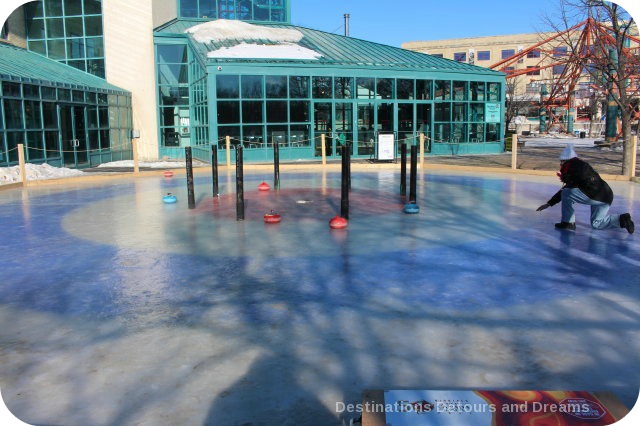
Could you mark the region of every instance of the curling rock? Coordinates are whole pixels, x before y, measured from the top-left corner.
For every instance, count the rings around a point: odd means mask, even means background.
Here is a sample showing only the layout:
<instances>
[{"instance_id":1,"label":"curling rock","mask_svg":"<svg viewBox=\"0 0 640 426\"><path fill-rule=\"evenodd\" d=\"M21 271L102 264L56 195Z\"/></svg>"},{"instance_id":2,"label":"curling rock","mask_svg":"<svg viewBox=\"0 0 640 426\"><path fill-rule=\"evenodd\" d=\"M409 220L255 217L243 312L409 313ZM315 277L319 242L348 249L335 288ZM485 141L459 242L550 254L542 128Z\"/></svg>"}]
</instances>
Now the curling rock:
<instances>
[{"instance_id":1,"label":"curling rock","mask_svg":"<svg viewBox=\"0 0 640 426\"><path fill-rule=\"evenodd\" d=\"M336 216L329 221L329 224L332 229L345 229L348 225L348 221L340 216Z\"/></svg>"},{"instance_id":2,"label":"curling rock","mask_svg":"<svg viewBox=\"0 0 640 426\"><path fill-rule=\"evenodd\" d=\"M174 173L171 171L164 171L163 173L164 177L169 178L173 177Z\"/></svg>"},{"instance_id":3,"label":"curling rock","mask_svg":"<svg viewBox=\"0 0 640 426\"><path fill-rule=\"evenodd\" d=\"M258 190L261 191L269 191L270 189L270 185L265 182L263 182L258 185Z\"/></svg>"},{"instance_id":4,"label":"curling rock","mask_svg":"<svg viewBox=\"0 0 640 426\"><path fill-rule=\"evenodd\" d=\"M273 211L264 215L264 222L267 223L280 223L281 221L281 215Z\"/></svg>"},{"instance_id":5,"label":"curling rock","mask_svg":"<svg viewBox=\"0 0 640 426\"><path fill-rule=\"evenodd\" d=\"M419 213L420 209L418 205L414 203L409 203L411 204L406 204L403 209L404 212L408 214L415 214Z\"/></svg>"},{"instance_id":6,"label":"curling rock","mask_svg":"<svg viewBox=\"0 0 640 426\"><path fill-rule=\"evenodd\" d=\"M177 197L175 196L170 193L164 196L163 197L163 202L166 204L173 204L177 202Z\"/></svg>"}]
</instances>

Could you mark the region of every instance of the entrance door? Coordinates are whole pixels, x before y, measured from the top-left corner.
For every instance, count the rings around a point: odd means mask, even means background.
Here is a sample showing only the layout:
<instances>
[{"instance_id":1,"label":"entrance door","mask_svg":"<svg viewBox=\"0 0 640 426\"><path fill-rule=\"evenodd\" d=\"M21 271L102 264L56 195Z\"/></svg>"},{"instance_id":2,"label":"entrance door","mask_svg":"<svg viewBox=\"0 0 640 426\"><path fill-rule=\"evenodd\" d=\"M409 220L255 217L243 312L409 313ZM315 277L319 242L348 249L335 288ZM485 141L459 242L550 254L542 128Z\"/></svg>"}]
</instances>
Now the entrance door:
<instances>
[{"instance_id":1,"label":"entrance door","mask_svg":"<svg viewBox=\"0 0 640 426\"><path fill-rule=\"evenodd\" d=\"M81 106L67 105L59 105L60 132L62 139L63 158L65 167L76 168L89 167L89 160L87 148L86 130L85 107Z\"/></svg>"}]
</instances>

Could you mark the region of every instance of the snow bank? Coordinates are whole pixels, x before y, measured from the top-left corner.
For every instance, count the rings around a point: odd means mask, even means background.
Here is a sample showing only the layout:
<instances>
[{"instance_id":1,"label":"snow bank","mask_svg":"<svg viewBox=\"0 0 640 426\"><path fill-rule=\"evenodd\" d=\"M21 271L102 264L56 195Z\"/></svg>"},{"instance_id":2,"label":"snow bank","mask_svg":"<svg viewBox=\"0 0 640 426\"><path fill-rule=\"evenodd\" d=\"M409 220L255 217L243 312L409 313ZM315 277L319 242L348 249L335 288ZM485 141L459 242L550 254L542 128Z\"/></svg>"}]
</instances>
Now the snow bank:
<instances>
[{"instance_id":1,"label":"snow bank","mask_svg":"<svg viewBox=\"0 0 640 426\"><path fill-rule=\"evenodd\" d=\"M85 173L79 170L60 167L54 167L48 164L35 165L30 163L25 164L27 180L41 180L83 175ZM6 184L20 181L20 173L19 166L14 166L10 167L0 167L0 184Z\"/></svg>"},{"instance_id":2,"label":"snow bank","mask_svg":"<svg viewBox=\"0 0 640 426\"><path fill-rule=\"evenodd\" d=\"M218 20L207 22L188 28L185 32L190 33L196 41L206 44L213 42L218 42L228 40L237 40L258 39L274 43L297 43L303 38L303 34L299 30L291 29L273 28L251 24L245 22L232 20L218 19Z\"/></svg>"},{"instance_id":3,"label":"snow bank","mask_svg":"<svg viewBox=\"0 0 640 426\"><path fill-rule=\"evenodd\" d=\"M209 52L207 56L211 58L237 58L274 59L289 59L316 60L322 56L316 51L294 44L262 45L242 43L228 48L225 47L215 51Z\"/></svg>"}]
</instances>

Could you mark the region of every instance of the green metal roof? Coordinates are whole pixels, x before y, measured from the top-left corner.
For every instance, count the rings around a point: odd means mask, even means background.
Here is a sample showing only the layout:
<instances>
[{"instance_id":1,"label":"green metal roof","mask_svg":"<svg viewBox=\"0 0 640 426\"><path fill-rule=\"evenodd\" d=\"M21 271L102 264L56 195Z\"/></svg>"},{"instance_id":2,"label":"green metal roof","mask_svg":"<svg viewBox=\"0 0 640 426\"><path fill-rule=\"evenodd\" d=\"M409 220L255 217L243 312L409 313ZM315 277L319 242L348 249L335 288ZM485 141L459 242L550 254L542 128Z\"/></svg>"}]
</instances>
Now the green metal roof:
<instances>
[{"instance_id":1,"label":"green metal roof","mask_svg":"<svg viewBox=\"0 0 640 426\"><path fill-rule=\"evenodd\" d=\"M221 58L205 58L212 63L246 62L293 63L302 64L358 66L391 68L408 70L435 71L444 71L496 76L503 76L503 73L485 68L396 47L292 25L276 23L260 24L272 28L294 29L302 32L303 38L296 44L317 52L323 56L316 60ZM187 29L195 25L202 24L203 20L175 20L155 29L157 35L175 36L180 35L184 36ZM225 47L229 47L242 43L265 44L259 39L226 40L222 42L203 44L196 41L190 37L193 44L204 58L207 53Z\"/></svg>"},{"instance_id":2,"label":"green metal roof","mask_svg":"<svg viewBox=\"0 0 640 426\"><path fill-rule=\"evenodd\" d=\"M128 93L127 91L111 84L103 79L41 55L0 41L0 79L26 82L35 84L67 87L77 89L90 89Z\"/></svg>"}]
</instances>

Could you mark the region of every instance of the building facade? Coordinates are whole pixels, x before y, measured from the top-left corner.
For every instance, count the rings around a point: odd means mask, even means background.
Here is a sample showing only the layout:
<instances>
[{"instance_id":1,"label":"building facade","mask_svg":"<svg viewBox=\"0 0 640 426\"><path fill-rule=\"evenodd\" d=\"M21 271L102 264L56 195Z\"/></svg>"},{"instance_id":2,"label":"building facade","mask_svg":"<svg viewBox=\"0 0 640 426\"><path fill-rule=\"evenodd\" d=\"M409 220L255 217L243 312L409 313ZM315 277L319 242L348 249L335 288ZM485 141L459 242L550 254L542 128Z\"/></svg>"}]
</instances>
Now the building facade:
<instances>
[{"instance_id":1,"label":"building facade","mask_svg":"<svg viewBox=\"0 0 640 426\"><path fill-rule=\"evenodd\" d=\"M328 157L340 157L344 146L349 146L354 157L368 158L375 155L379 136L393 134L396 142L415 143L421 133L426 136L428 153L443 154L498 152L503 151L505 81L502 73L406 50L292 25L289 0L102 0L39 0L18 8L8 19L3 32L8 42L100 79L129 95L131 111L130 132L137 140L140 159L182 158L185 146L192 146L197 159L210 160L210 146L216 143L221 150L243 144L247 161L270 161L275 143L279 145L282 160L314 159L321 155L323 142ZM5 164L13 163L6 156Z\"/></svg>"}]
</instances>

